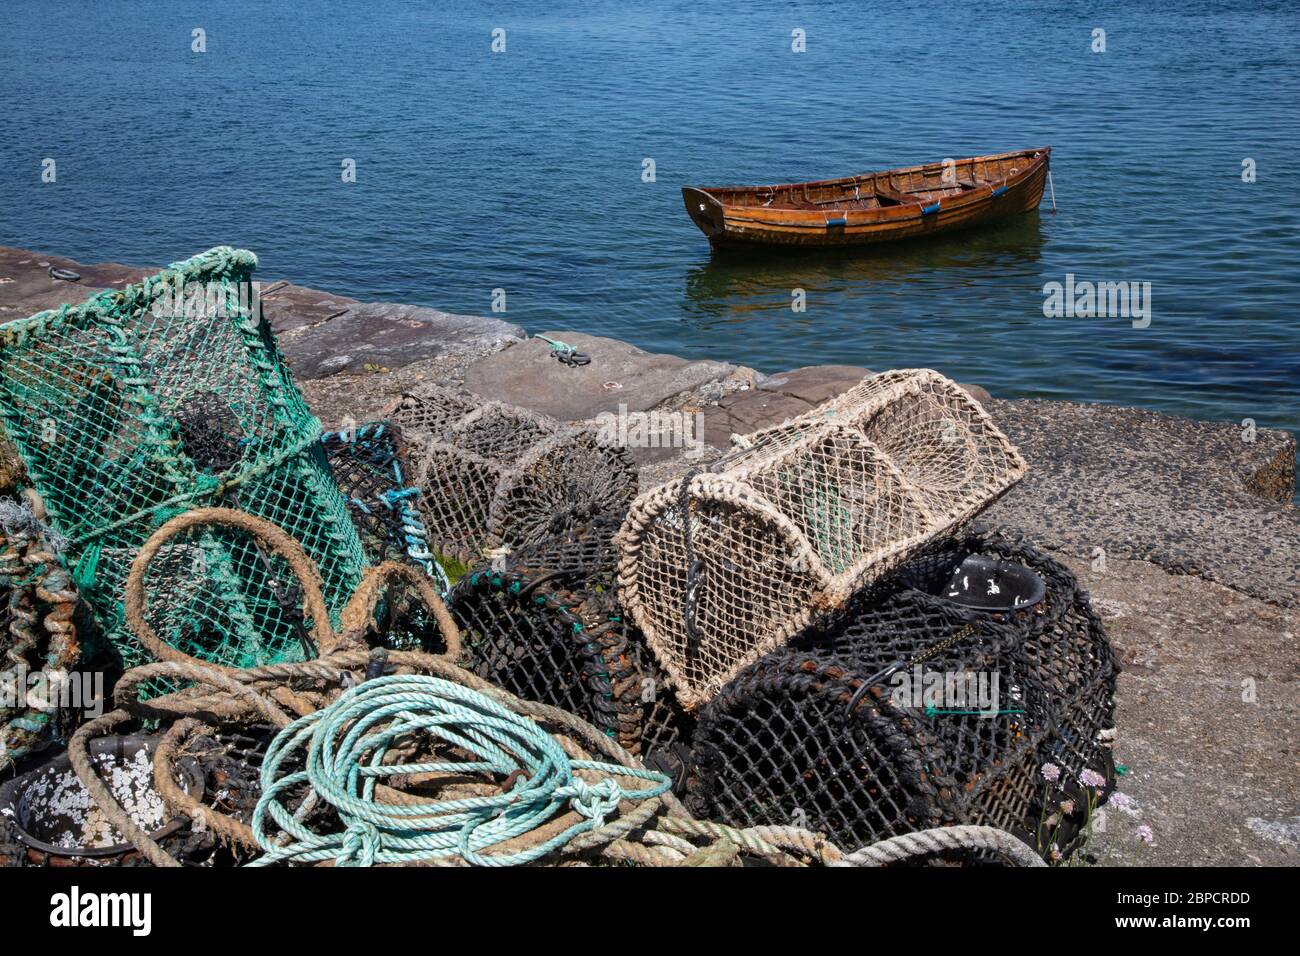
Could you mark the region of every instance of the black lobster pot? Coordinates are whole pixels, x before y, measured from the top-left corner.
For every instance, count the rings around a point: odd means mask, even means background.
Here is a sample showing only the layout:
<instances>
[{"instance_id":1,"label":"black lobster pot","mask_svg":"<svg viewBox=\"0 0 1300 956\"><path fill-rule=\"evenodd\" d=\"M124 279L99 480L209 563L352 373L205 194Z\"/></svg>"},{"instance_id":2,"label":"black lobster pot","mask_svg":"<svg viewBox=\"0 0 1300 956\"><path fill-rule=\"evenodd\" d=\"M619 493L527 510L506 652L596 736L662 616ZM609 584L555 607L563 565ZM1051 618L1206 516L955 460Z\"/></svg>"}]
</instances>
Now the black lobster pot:
<instances>
[{"instance_id":1,"label":"black lobster pot","mask_svg":"<svg viewBox=\"0 0 1300 956\"><path fill-rule=\"evenodd\" d=\"M423 508L418 489L409 478L410 466L401 430L391 422L377 421L322 435L321 442L335 479L348 503L348 509L371 564L392 560L416 564L435 577L423 516Z\"/></svg>"},{"instance_id":2,"label":"black lobster pot","mask_svg":"<svg viewBox=\"0 0 1300 956\"><path fill-rule=\"evenodd\" d=\"M345 430L325 433L321 441L334 477L347 502L349 514L361 540L368 562L373 566L389 560L409 564L428 576L441 595L447 597L451 585L436 555L430 551L422 496L411 480L407 446L399 426L387 421L374 421ZM394 581L380 610L382 622L376 634L382 634L385 645L395 649L440 652L445 648L434 622L419 603L412 600L408 585Z\"/></svg>"},{"instance_id":3,"label":"black lobster pot","mask_svg":"<svg viewBox=\"0 0 1300 956\"><path fill-rule=\"evenodd\" d=\"M737 825L798 825L827 833L839 846L852 850L904 832L967 822L1006 829L1045 854L1055 845L1063 857L1080 843L1089 795L1079 776L1090 769L1106 782L1090 791L1099 804L1113 788L1114 772L1110 754L1117 666L1099 619L1068 569L1036 550L997 535L970 534L906 565L843 609L739 674L702 710L694 740L688 804L697 815ZM1059 780L1048 783L1040 771L1047 762L1060 768Z\"/></svg>"},{"instance_id":4,"label":"black lobster pot","mask_svg":"<svg viewBox=\"0 0 1300 956\"><path fill-rule=\"evenodd\" d=\"M477 674L523 698L559 707L592 723L650 764L683 779L691 721L678 705L635 627L621 615L616 601L615 578L618 553L611 540L619 528L616 518L598 518L572 536L523 548L506 556L497 566L482 566L462 576L453 590L448 607L461 630L465 663Z\"/></svg>"}]
</instances>

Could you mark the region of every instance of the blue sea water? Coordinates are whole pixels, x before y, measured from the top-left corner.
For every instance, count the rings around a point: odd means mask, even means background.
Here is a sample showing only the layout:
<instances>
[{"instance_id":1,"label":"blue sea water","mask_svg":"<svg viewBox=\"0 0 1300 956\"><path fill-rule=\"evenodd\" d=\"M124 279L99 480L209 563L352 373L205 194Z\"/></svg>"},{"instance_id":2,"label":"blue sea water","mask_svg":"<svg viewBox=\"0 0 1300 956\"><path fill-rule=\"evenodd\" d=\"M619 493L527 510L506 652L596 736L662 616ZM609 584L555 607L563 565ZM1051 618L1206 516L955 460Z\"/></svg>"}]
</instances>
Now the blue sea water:
<instances>
[{"instance_id":1,"label":"blue sea water","mask_svg":"<svg viewBox=\"0 0 1300 956\"><path fill-rule=\"evenodd\" d=\"M648 349L733 360L770 372L815 363L934 367L1005 397L1046 397L1141 405L1181 414L1300 430L1300 336L1295 301L1300 258L1300 8L1295 2L984 0L873 3L637 2L630 0L477 3L224 0L220 3L4 0L0 7L0 242L90 260L160 265L222 242L256 250L263 274L343 293L487 314L494 289L506 289L507 317L533 331L569 327L626 339ZM718 258L684 213L679 186L806 180L1050 143L1056 204L989 229L864 254ZM1045 318L1044 284L1075 280L1151 282L1151 326L1137 330L1127 318ZM57 160L57 183L41 183L42 159ZM806 290L806 312L791 311L792 289ZM506 52L491 52L493 29L505 29ZM193 29L206 31L206 53L191 51ZM342 180L342 160L356 160L356 183ZM794 29L805 31L807 52L791 52ZM1257 182L1242 182L1245 159L1254 160ZM1096 28L1105 30L1105 53L1092 52Z\"/></svg>"}]
</instances>

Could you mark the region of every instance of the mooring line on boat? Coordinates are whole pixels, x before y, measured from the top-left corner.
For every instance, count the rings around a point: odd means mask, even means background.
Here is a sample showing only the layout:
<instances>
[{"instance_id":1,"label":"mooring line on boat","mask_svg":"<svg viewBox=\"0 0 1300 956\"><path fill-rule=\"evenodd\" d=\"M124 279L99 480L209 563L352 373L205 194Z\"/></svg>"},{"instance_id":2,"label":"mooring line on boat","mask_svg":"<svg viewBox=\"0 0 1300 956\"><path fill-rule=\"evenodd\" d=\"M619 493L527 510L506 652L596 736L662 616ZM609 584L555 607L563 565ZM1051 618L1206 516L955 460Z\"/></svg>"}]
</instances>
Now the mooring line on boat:
<instances>
[{"instance_id":1,"label":"mooring line on boat","mask_svg":"<svg viewBox=\"0 0 1300 956\"><path fill-rule=\"evenodd\" d=\"M1053 209L1053 212L1056 213L1057 209L1051 171L1049 166L1047 173Z\"/></svg>"}]
</instances>

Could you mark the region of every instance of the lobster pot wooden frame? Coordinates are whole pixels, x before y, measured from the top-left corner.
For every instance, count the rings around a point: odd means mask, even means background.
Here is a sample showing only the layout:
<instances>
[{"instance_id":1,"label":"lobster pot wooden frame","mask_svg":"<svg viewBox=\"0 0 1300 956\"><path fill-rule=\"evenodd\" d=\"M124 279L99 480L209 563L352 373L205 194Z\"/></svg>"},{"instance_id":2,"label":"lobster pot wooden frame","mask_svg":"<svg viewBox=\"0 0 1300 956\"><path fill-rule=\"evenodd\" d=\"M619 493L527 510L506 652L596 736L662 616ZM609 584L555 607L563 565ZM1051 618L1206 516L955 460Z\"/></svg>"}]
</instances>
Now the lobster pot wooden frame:
<instances>
[{"instance_id":1,"label":"lobster pot wooden frame","mask_svg":"<svg viewBox=\"0 0 1300 956\"><path fill-rule=\"evenodd\" d=\"M1025 462L976 401L959 386L931 370L902 370L869 377L855 388L800 417L738 440L739 448L706 473L693 473L645 493L634 502L618 538L621 554L619 581L622 601L677 688L682 704L694 710L741 669L784 643L822 613L841 606L854 593L978 513L1023 477Z\"/></svg>"},{"instance_id":2,"label":"lobster pot wooden frame","mask_svg":"<svg viewBox=\"0 0 1300 956\"><path fill-rule=\"evenodd\" d=\"M565 424L523 408L478 398L437 385L404 396L388 415L408 438L415 480L422 493L431 545L435 551L470 565L502 546L516 548L583 533L593 520L613 514L621 517L637 490L637 472L626 450L601 439L592 427Z\"/></svg>"}]
</instances>

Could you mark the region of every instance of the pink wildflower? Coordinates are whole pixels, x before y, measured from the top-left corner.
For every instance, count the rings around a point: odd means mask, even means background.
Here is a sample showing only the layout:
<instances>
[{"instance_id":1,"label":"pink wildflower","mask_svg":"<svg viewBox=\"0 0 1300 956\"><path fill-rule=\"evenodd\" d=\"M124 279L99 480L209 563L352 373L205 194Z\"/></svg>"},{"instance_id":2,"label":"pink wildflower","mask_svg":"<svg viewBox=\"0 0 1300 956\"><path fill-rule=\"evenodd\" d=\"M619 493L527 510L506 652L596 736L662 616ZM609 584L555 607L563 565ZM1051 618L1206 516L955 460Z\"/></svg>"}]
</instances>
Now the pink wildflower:
<instances>
[{"instance_id":1,"label":"pink wildflower","mask_svg":"<svg viewBox=\"0 0 1300 956\"><path fill-rule=\"evenodd\" d=\"M1103 776L1091 769L1086 769L1079 774L1080 783L1087 787L1097 789L1101 788L1105 786L1105 780Z\"/></svg>"},{"instance_id":2,"label":"pink wildflower","mask_svg":"<svg viewBox=\"0 0 1300 956\"><path fill-rule=\"evenodd\" d=\"M1119 791L1115 791L1110 796L1109 803L1112 807L1131 815L1137 813L1137 808L1136 804L1130 796Z\"/></svg>"},{"instance_id":3,"label":"pink wildflower","mask_svg":"<svg viewBox=\"0 0 1300 956\"><path fill-rule=\"evenodd\" d=\"M1154 836L1152 829L1149 825L1144 824L1137 827L1136 834L1139 840L1147 844L1153 844Z\"/></svg>"},{"instance_id":4,"label":"pink wildflower","mask_svg":"<svg viewBox=\"0 0 1300 956\"><path fill-rule=\"evenodd\" d=\"M1058 780L1060 776L1060 768L1056 765L1050 762L1042 765L1041 769L1041 773L1044 780L1050 782L1054 782Z\"/></svg>"}]
</instances>

